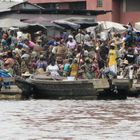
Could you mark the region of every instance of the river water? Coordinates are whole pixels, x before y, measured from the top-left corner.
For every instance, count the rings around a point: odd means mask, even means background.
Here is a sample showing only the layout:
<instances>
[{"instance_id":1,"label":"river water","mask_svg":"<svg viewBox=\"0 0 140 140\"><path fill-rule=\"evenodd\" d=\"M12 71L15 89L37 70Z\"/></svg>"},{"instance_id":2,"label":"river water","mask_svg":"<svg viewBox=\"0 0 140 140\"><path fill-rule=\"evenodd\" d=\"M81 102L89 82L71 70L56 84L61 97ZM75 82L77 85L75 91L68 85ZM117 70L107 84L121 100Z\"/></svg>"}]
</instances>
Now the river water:
<instances>
[{"instance_id":1,"label":"river water","mask_svg":"<svg viewBox=\"0 0 140 140\"><path fill-rule=\"evenodd\" d=\"M105 101L101 100L97 101L87 100L38 100L16 101L0 101L0 140L140 140L140 98L129 98L131 99L116 101Z\"/></svg>"}]
</instances>

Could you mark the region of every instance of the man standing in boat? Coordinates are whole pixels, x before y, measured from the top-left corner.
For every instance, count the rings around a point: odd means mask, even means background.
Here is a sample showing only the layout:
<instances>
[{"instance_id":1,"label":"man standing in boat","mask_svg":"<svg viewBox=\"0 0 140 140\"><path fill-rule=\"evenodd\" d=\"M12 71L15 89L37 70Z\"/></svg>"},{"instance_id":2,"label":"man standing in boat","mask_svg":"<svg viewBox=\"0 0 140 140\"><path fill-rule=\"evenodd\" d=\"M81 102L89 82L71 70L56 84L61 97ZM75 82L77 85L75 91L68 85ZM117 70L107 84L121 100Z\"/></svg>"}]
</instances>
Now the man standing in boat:
<instances>
[{"instance_id":1,"label":"man standing in boat","mask_svg":"<svg viewBox=\"0 0 140 140\"><path fill-rule=\"evenodd\" d=\"M109 54L108 59L108 63L110 74L111 72L113 76L114 75L115 78L117 75L117 59L118 55L117 57L117 51L115 49L115 45L113 42L110 46Z\"/></svg>"}]
</instances>

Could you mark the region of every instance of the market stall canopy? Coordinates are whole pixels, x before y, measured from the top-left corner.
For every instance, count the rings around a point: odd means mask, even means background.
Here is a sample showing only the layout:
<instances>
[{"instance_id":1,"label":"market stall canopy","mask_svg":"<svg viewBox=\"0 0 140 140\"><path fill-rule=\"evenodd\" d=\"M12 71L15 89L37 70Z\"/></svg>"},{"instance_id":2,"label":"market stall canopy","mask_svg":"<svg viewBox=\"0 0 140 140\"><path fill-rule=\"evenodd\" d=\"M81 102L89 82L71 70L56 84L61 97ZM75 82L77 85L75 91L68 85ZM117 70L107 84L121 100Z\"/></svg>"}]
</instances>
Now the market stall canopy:
<instances>
[{"instance_id":1,"label":"market stall canopy","mask_svg":"<svg viewBox=\"0 0 140 140\"><path fill-rule=\"evenodd\" d=\"M66 29L71 29L76 30L80 28L80 25L69 21L63 20L55 20L51 22L54 23L65 28Z\"/></svg>"},{"instance_id":2,"label":"market stall canopy","mask_svg":"<svg viewBox=\"0 0 140 140\"><path fill-rule=\"evenodd\" d=\"M20 30L23 32L36 33L34 32L40 31L44 31L48 29L44 26L40 24L29 24L29 25L22 27L20 27Z\"/></svg>"},{"instance_id":3,"label":"market stall canopy","mask_svg":"<svg viewBox=\"0 0 140 140\"><path fill-rule=\"evenodd\" d=\"M102 30L109 30L119 32L123 32L127 30L122 24L114 22L108 21L102 21L98 22L98 23Z\"/></svg>"},{"instance_id":4,"label":"market stall canopy","mask_svg":"<svg viewBox=\"0 0 140 140\"><path fill-rule=\"evenodd\" d=\"M73 17L65 19L64 20L75 23L76 24L80 25L80 29L89 28L87 27L97 26L98 24L99 23L95 22L95 18L90 18L76 17Z\"/></svg>"},{"instance_id":5,"label":"market stall canopy","mask_svg":"<svg viewBox=\"0 0 140 140\"><path fill-rule=\"evenodd\" d=\"M23 23L36 24L40 24L46 27L53 27L61 29L64 29L62 27L53 23L49 20L47 18L40 16L36 16L38 17L27 19L22 19L19 21L25 22Z\"/></svg>"},{"instance_id":6,"label":"market stall canopy","mask_svg":"<svg viewBox=\"0 0 140 140\"><path fill-rule=\"evenodd\" d=\"M38 17L37 15L37 17L28 19L21 19L22 22L33 24L42 24L42 25L47 23L49 21L47 19L41 16Z\"/></svg>"},{"instance_id":7,"label":"market stall canopy","mask_svg":"<svg viewBox=\"0 0 140 140\"><path fill-rule=\"evenodd\" d=\"M24 23L17 19L9 18L3 18L5 19L0 19L0 27L3 28L17 27L21 27L29 25L27 24L29 23Z\"/></svg>"}]
</instances>

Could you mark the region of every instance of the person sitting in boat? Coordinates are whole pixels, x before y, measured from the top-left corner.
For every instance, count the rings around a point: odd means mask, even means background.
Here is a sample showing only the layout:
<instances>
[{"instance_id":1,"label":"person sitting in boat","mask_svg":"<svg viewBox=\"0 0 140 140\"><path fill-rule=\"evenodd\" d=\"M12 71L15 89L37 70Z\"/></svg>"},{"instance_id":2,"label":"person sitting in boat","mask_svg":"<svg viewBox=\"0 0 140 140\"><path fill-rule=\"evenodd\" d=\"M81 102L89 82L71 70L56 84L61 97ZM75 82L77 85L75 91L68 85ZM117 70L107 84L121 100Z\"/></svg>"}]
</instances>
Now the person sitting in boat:
<instances>
[{"instance_id":1,"label":"person sitting in boat","mask_svg":"<svg viewBox=\"0 0 140 140\"><path fill-rule=\"evenodd\" d=\"M12 77L13 73L13 68L12 70L11 66L9 62L5 62L4 65L3 72L4 70L5 76L4 78L7 78ZM6 81L6 83L4 80L3 85L4 87L10 89L11 83L10 81Z\"/></svg>"},{"instance_id":2,"label":"person sitting in boat","mask_svg":"<svg viewBox=\"0 0 140 140\"><path fill-rule=\"evenodd\" d=\"M101 77L101 75L98 64L98 60L94 57L92 59L92 69L94 76L94 78L98 78L97 79Z\"/></svg>"},{"instance_id":3,"label":"person sitting in boat","mask_svg":"<svg viewBox=\"0 0 140 140\"><path fill-rule=\"evenodd\" d=\"M93 68L91 63L91 59L88 57L86 57L85 60L85 65L84 63L85 67L85 70L87 79L93 79Z\"/></svg>"},{"instance_id":4,"label":"person sitting in boat","mask_svg":"<svg viewBox=\"0 0 140 140\"><path fill-rule=\"evenodd\" d=\"M44 55L40 55L40 57L38 61L37 60L36 65L37 69L42 68L43 68L44 72L46 70L47 64L47 63L44 58Z\"/></svg>"},{"instance_id":5,"label":"person sitting in boat","mask_svg":"<svg viewBox=\"0 0 140 140\"><path fill-rule=\"evenodd\" d=\"M71 59L66 59L65 58L64 63L63 76L67 76L66 77L70 75L70 71Z\"/></svg>"},{"instance_id":6,"label":"person sitting in boat","mask_svg":"<svg viewBox=\"0 0 140 140\"><path fill-rule=\"evenodd\" d=\"M28 65L25 59L23 59L21 60L20 69L20 73L22 74L26 72L27 71L29 71Z\"/></svg>"},{"instance_id":7,"label":"person sitting in boat","mask_svg":"<svg viewBox=\"0 0 140 140\"><path fill-rule=\"evenodd\" d=\"M59 68L57 64L56 65L55 61L51 61L51 63L47 66L46 71L47 75L51 76L51 77L56 79L59 78L60 78L59 72Z\"/></svg>"},{"instance_id":8,"label":"person sitting in boat","mask_svg":"<svg viewBox=\"0 0 140 140\"><path fill-rule=\"evenodd\" d=\"M14 61L12 51L7 51L6 58L5 57L5 62L7 65L8 63L10 67L13 68L13 67L15 63L15 59Z\"/></svg>"},{"instance_id":9,"label":"person sitting in boat","mask_svg":"<svg viewBox=\"0 0 140 140\"><path fill-rule=\"evenodd\" d=\"M84 64L82 65L81 65L79 70L78 73L78 79L87 79L85 66Z\"/></svg>"},{"instance_id":10,"label":"person sitting in boat","mask_svg":"<svg viewBox=\"0 0 140 140\"><path fill-rule=\"evenodd\" d=\"M61 57L57 57L56 60L57 65L59 68L59 75L62 76L63 76L64 65L63 60Z\"/></svg>"}]
</instances>

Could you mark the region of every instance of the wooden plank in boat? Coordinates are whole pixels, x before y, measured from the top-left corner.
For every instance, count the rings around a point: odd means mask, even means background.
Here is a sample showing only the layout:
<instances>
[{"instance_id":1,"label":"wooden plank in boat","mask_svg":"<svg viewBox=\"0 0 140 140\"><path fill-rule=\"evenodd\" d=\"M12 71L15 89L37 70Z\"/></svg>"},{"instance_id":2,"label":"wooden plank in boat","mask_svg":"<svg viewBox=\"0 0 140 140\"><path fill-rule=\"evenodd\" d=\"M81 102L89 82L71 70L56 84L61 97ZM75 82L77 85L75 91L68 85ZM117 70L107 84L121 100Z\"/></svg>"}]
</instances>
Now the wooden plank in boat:
<instances>
[{"instance_id":1,"label":"wooden plank in boat","mask_svg":"<svg viewBox=\"0 0 140 140\"><path fill-rule=\"evenodd\" d=\"M36 74L38 75L34 75L33 78L38 79L44 80L48 80L53 79L51 77L46 75L47 74Z\"/></svg>"},{"instance_id":2,"label":"wooden plank in boat","mask_svg":"<svg viewBox=\"0 0 140 140\"><path fill-rule=\"evenodd\" d=\"M117 86L121 85L119 86L125 85L129 85L130 84L130 80L128 79L113 79L112 82L113 85L119 85Z\"/></svg>"},{"instance_id":3,"label":"wooden plank in boat","mask_svg":"<svg viewBox=\"0 0 140 140\"><path fill-rule=\"evenodd\" d=\"M33 78L39 80L62 80L64 78L62 77L57 77L53 78L52 76L48 76L45 74L36 74L38 75L34 75Z\"/></svg>"},{"instance_id":4,"label":"wooden plank in boat","mask_svg":"<svg viewBox=\"0 0 140 140\"><path fill-rule=\"evenodd\" d=\"M109 84L108 80L106 79L93 79L93 85L95 89L108 89L110 87Z\"/></svg>"}]
</instances>

